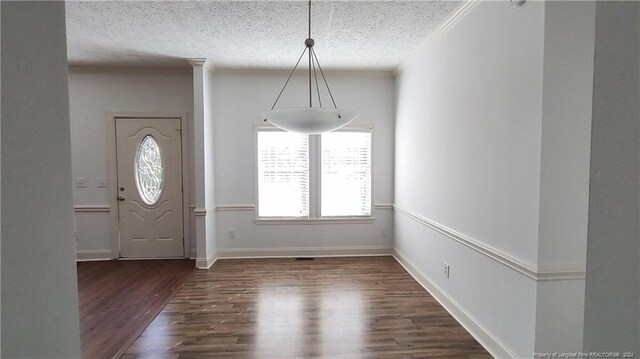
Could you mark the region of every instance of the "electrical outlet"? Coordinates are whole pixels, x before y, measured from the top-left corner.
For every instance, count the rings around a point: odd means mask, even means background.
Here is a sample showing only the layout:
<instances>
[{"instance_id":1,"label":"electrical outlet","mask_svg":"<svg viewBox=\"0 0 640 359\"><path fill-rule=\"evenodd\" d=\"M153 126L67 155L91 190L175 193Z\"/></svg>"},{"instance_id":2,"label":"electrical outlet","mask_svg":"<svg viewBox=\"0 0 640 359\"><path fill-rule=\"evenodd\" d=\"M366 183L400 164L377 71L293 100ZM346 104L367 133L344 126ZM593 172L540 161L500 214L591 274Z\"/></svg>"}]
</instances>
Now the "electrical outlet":
<instances>
[{"instance_id":1,"label":"electrical outlet","mask_svg":"<svg viewBox=\"0 0 640 359\"><path fill-rule=\"evenodd\" d=\"M380 235L381 237L385 237L386 235L386 229L385 227L381 227L380 230Z\"/></svg>"},{"instance_id":2,"label":"electrical outlet","mask_svg":"<svg viewBox=\"0 0 640 359\"><path fill-rule=\"evenodd\" d=\"M75 240L78 241L80 240L80 234L79 236L80 231L78 230L74 230L74 232Z\"/></svg>"},{"instance_id":3,"label":"electrical outlet","mask_svg":"<svg viewBox=\"0 0 640 359\"><path fill-rule=\"evenodd\" d=\"M228 230L228 238L231 239L236 239L235 234L235 229L231 228L229 229Z\"/></svg>"},{"instance_id":4,"label":"electrical outlet","mask_svg":"<svg viewBox=\"0 0 640 359\"><path fill-rule=\"evenodd\" d=\"M448 263L444 262L444 275L446 279L449 279L450 277L450 265Z\"/></svg>"}]
</instances>

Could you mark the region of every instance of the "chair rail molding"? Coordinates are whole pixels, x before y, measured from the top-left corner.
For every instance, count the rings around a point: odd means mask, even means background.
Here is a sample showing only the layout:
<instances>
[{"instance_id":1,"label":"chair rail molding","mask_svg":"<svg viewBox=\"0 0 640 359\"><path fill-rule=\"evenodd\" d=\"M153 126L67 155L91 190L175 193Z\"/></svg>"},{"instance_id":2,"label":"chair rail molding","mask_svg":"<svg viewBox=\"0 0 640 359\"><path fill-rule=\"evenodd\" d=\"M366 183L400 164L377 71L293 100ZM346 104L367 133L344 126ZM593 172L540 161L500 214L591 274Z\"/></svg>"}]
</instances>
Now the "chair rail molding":
<instances>
[{"instance_id":1,"label":"chair rail molding","mask_svg":"<svg viewBox=\"0 0 640 359\"><path fill-rule=\"evenodd\" d=\"M538 266L530 262L474 239L418 214L394 205L394 208L396 212L445 236L514 270L536 281L567 280L584 280L586 277L586 266L573 264L557 266Z\"/></svg>"},{"instance_id":2,"label":"chair rail molding","mask_svg":"<svg viewBox=\"0 0 640 359\"><path fill-rule=\"evenodd\" d=\"M231 211L254 211L255 209L255 205L253 204L224 204L222 205L217 205L213 208L216 212Z\"/></svg>"},{"instance_id":3,"label":"chair rail molding","mask_svg":"<svg viewBox=\"0 0 640 359\"><path fill-rule=\"evenodd\" d=\"M206 208L194 208L189 210L194 214L194 216L198 217L202 216L206 216L211 213L213 213L215 209L213 208L208 209Z\"/></svg>"},{"instance_id":4,"label":"chair rail molding","mask_svg":"<svg viewBox=\"0 0 640 359\"><path fill-rule=\"evenodd\" d=\"M256 207L255 204L249 203L244 204L223 204L217 205L213 208L216 212L231 211L254 211ZM380 204L375 204L373 209L380 210L394 210L394 205L390 203L382 203ZM193 207L189 207L193 211L197 208Z\"/></svg>"},{"instance_id":5,"label":"chair rail molding","mask_svg":"<svg viewBox=\"0 0 640 359\"><path fill-rule=\"evenodd\" d=\"M101 212L105 212L107 213L111 211L110 206L111 205L106 204L104 205L75 205L74 208L74 212L79 213L88 213Z\"/></svg>"},{"instance_id":6,"label":"chair rail molding","mask_svg":"<svg viewBox=\"0 0 640 359\"><path fill-rule=\"evenodd\" d=\"M374 209L379 210L394 210L394 205L391 203L383 203L379 204L375 204L374 206Z\"/></svg>"}]
</instances>

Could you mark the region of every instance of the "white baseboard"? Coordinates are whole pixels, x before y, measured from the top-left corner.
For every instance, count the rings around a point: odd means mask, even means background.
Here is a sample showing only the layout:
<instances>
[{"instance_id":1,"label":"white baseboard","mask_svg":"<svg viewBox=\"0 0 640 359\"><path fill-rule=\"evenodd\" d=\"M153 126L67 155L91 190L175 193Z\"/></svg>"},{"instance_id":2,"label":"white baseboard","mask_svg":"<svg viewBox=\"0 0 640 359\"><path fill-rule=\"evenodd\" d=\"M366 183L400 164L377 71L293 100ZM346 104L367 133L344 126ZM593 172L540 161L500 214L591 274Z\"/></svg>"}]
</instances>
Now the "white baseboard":
<instances>
[{"instance_id":1,"label":"white baseboard","mask_svg":"<svg viewBox=\"0 0 640 359\"><path fill-rule=\"evenodd\" d=\"M217 254L220 259L264 258L281 258L304 257L333 257L356 256L387 256L392 254L392 249L388 247L315 247L303 247L299 248L291 247L284 247L282 248L262 248L240 249L219 249Z\"/></svg>"},{"instance_id":2,"label":"white baseboard","mask_svg":"<svg viewBox=\"0 0 640 359\"><path fill-rule=\"evenodd\" d=\"M88 261L103 261L112 260L111 255L111 250L107 249L101 250L76 250L77 258L77 262Z\"/></svg>"},{"instance_id":3,"label":"white baseboard","mask_svg":"<svg viewBox=\"0 0 640 359\"><path fill-rule=\"evenodd\" d=\"M208 269L217 261L218 257L218 253L213 252L207 259L201 258L196 258L196 268L199 269L206 270Z\"/></svg>"},{"instance_id":4,"label":"white baseboard","mask_svg":"<svg viewBox=\"0 0 640 359\"><path fill-rule=\"evenodd\" d=\"M394 247L393 252L393 256L418 283L437 300L440 304L495 358L517 358L515 354L473 317L458 303L444 291L411 261Z\"/></svg>"}]
</instances>

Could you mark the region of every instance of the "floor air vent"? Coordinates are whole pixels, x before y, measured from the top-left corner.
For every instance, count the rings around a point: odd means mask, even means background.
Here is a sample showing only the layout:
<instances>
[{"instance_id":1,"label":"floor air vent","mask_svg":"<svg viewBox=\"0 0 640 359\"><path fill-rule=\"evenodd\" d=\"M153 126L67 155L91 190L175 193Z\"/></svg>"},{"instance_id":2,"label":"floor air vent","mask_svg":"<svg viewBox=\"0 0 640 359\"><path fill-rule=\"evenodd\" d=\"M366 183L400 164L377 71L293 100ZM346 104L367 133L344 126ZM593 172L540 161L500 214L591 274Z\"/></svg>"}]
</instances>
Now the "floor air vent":
<instances>
[{"instance_id":1,"label":"floor air vent","mask_svg":"<svg viewBox=\"0 0 640 359\"><path fill-rule=\"evenodd\" d=\"M295 260L298 261L309 261L314 260L314 258L310 257L296 257Z\"/></svg>"}]
</instances>

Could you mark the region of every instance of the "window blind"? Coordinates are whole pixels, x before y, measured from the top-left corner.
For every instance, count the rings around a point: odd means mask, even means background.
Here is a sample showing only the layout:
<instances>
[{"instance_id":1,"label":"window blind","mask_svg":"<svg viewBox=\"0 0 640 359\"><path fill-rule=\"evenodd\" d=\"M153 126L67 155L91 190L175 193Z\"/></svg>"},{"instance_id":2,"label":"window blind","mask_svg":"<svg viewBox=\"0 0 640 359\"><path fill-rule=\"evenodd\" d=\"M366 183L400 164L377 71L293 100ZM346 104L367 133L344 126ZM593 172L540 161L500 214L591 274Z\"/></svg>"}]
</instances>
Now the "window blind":
<instances>
[{"instance_id":1,"label":"window blind","mask_svg":"<svg viewBox=\"0 0 640 359\"><path fill-rule=\"evenodd\" d=\"M350 216L371 216L371 132L336 131L336 132L321 134L321 217Z\"/></svg>"},{"instance_id":2,"label":"window blind","mask_svg":"<svg viewBox=\"0 0 640 359\"><path fill-rule=\"evenodd\" d=\"M278 131L258 131L257 145L258 151L257 165L258 169L258 216L263 217L307 217L309 213L309 144L308 136L293 133Z\"/></svg>"}]
</instances>

